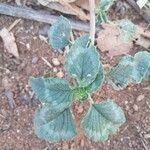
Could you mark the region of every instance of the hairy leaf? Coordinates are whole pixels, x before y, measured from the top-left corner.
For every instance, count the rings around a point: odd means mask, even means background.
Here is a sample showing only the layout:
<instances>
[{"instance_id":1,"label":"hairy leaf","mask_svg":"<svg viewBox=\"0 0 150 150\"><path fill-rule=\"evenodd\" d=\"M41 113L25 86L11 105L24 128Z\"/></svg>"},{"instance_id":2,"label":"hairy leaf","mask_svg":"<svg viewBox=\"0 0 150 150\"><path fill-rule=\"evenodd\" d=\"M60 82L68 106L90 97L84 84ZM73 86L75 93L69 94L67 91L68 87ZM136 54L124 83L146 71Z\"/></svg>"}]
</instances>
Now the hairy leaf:
<instances>
[{"instance_id":1,"label":"hairy leaf","mask_svg":"<svg viewBox=\"0 0 150 150\"><path fill-rule=\"evenodd\" d=\"M74 122L70 111L69 108L66 109L61 112L58 111L57 106L56 108L52 108L48 105L44 105L36 111L34 121L34 129L37 136L42 139L49 141L53 141L69 140L75 137L76 133L75 124Z\"/></svg>"},{"instance_id":2,"label":"hairy leaf","mask_svg":"<svg viewBox=\"0 0 150 150\"><path fill-rule=\"evenodd\" d=\"M128 84L131 78L133 67L133 57L128 55L129 56L124 56L116 67L112 68L108 75L109 81L109 82L113 87L116 90L121 90L127 87Z\"/></svg>"},{"instance_id":3,"label":"hairy leaf","mask_svg":"<svg viewBox=\"0 0 150 150\"><path fill-rule=\"evenodd\" d=\"M120 29L122 37L122 39L125 41L123 42L128 42L134 38L137 32L137 28L136 25L134 25L131 21L127 19L125 19L118 21L117 24Z\"/></svg>"},{"instance_id":4,"label":"hairy leaf","mask_svg":"<svg viewBox=\"0 0 150 150\"><path fill-rule=\"evenodd\" d=\"M120 90L126 88L128 84L133 83L141 83L141 81L147 78L150 74L149 72L150 68L150 53L146 51L142 51L144 52L140 52L136 53L134 57L130 56L131 55L125 56L124 56L116 67L112 68L108 75L109 81L111 85L112 85L115 90Z\"/></svg>"},{"instance_id":5,"label":"hairy leaf","mask_svg":"<svg viewBox=\"0 0 150 150\"><path fill-rule=\"evenodd\" d=\"M111 100L108 100L108 101L100 103L101 104L93 104L90 108L88 112L83 120L82 125L84 130L86 134L91 140L96 141L104 141L108 139L109 134L114 133L115 133L122 124L126 121L124 113L122 109L116 103Z\"/></svg>"},{"instance_id":6,"label":"hairy leaf","mask_svg":"<svg viewBox=\"0 0 150 150\"><path fill-rule=\"evenodd\" d=\"M97 51L96 50L95 46L91 46L87 48L79 47L76 49L71 49L68 53L65 60L65 69L69 74L72 77L76 79L80 87L84 87L88 85L93 82L97 75L99 70L99 56Z\"/></svg>"},{"instance_id":7,"label":"hairy leaf","mask_svg":"<svg viewBox=\"0 0 150 150\"><path fill-rule=\"evenodd\" d=\"M150 53L146 51L142 51L144 52L139 52L135 54L134 59L134 67L132 75L132 78L133 82L138 83L140 83L144 78L145 80L146 76L149 76L150 72L149 74L150 64Z\"/></svg>"},{"instance_id":8,"label":"hairy leaf","mask_svg":"<svg viewBox=\"0 0 150 150\"><path fill-rule=\"evenodd\" d=\"M90 42L89 39L89 35L87 34L88 35L84 35L82 36L77 38L73 44L70 49L70 51L72 51L76 50L76 49L81 47L86 48L87 48Z\"/></svg>"},{"instance_id":9,"label":"hairy leaf","mask_svg":"<svg viewBox=\"0 0 150 150\"><path fill-rule=\"evenodd\" d=\"M48 32L49 42L54 49L59 49L63 48L69 44L69 42L71 31L71 27L70 23L65 17L61 16L60 16L57 21L53 24Z\"/></svg>"},{"instance_id":10,"label":"hairy leaf","mask_svg":"<svg viewBox=\"0 0 150 150\"><path fill-rule=\"evenodd\" d=\"M32 89L35 93L37 97L42 102L47 103L51 103L53 105L58 105L63 108L69 105L70 105L72 98L72 91L69 86L66 80L59 78L45 78L41 77L39 78L32 78L31 77L30 82Z\"/></svg>"},{"instance_id":11,"label":"hairy leaf","mask_svg":"<svg viewBox=\"0 0 150 150\"><path fill-rule=\"evenodd\" d=\"M100 62L100 66L99 71L95 79L87 88L87 89L89 92L93 92L99 89L99 87L100 89L102 85L104 80L104 70L102 65Z\"/></svg>"},{"instance_id":12,"label":"hairy leaf","mask_svg":"<svg viewBox=\"0 0 150 150\"><path fill-rule=\"evenodd\" d=\"M81 101L87 99L88 95L87 93L87 89L84 87L77 87L77 88L73 90L74 98L76 100Z\"/></svg>"}]
</instances>

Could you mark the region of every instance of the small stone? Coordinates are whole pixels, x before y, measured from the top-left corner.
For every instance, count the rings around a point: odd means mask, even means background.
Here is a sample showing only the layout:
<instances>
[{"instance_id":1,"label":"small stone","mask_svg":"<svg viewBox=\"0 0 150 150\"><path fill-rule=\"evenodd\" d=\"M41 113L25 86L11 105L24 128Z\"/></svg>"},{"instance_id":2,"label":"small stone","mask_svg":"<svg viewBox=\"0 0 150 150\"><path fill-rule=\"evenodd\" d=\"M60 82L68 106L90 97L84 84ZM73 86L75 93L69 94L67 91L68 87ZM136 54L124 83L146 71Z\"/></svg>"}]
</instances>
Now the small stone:
<instances>
[{"instance_id":1,"label":"small stone","mask_svg":"<svg viewBox=\"0 0 150 150\"><path fill-rule=\"evenodd\" d=\"M53 70L54 73L57 73L58 69L54 67Z\"/></svg>"},{"instance_id":2,"label":"small stone","mask_svg":"<svg viewBox=\"0 0 150 150\"><path fill-rule=\"evenodd\" d=\"M136 111L138 111L139 108L138 107L135 103L133 106L133 109Z\"/></svg>"},{"instance_id":3,"label":"small stone","mask_svg":"<svg viewBox=\"0 0 150 150\"><path fill-rule=\"evenodd\" d=\"M78 108L78 112L80 115L83 111L84 110L82 105L81 104Z\"/></svg>"},{"instance_id":4,"label":"small stone","mask_svg":"<svg viewBox=\"0 0 150 150\"><path fill-rule=\"evenodd\" d=\"M36 64L38 61L38 57L33 57L32 62L32 64Z\"/></svg>"},{"instance_id":5,"label":"small stone","mask_svg":"<svg viewBox=\"0 0 150 150\"><path fill-rule=\"evenodd\" d=\"M150 134L145 134L144 137L146 139L150 139Z\"/></svg>"},{"instance_id":6,"label":"small stone","mask_svg":"<svg viewBox=\"0 0 150 150\"><path fill-rule=\"evenodd\" d=\"M65 150L69 150L69 146L67 142L63 142L62 149Z\"/></svg>"},{"instance_id":7,"label":"small stone","mask_svg":"<svg viewBox=\"0 0 150 150\"><path fill-rule=\"evenodd\" d=\"M59 60L57 59L59 58L54 58L53 57L52 62L54 66L59 66L60 64Z\"/></svg>"},{"instance_id":8,"label":"small stone","mask_svg":"<svg viewBox=\"0 0 150 150\"><path fill-rule=\"evenodd\" d=\"M128 105L126 105L126 110L128 111L130 109Z\"/></svg>"},{"instance_id":9,"label":"small stone","mask_svg":"<svg viewBox=\"0 0 150 150\"><path fill-rule=\"evenodd\" d=\"M63 55L59 55L58 58L61 64L64 64L65 60L64 61L64 56Z\"/></svg>"},{"instance_id":10,"label":"small stone","mask_svg":"<svg viewBox=\"0 0 150 150\"><path fill-rule=\"evenodd\" d=\"M56 76L61 78L64 77L64 73L61 71L59 71L56 75Z\"/></svg>"},{"instance_id":11,"label":"small stone","mask_svg":"<svg viewBox=\"0 0 150 150\"><path fill-rule=\"evenodd\" d=\"M40 40L46 42L44 43L48 43L47 40L48 39L44 36L43 35L39 35Z\"/></svg>"},{"instance_id":12,"label":"small stone","mask_svg":"<svg viewBox=\"0 0 150 150\"><path fill-rule=\"evenodd\" d=\"M138 101L138 102L143 100L145 96L143 95L139 95L136 100Z\"/></svg>"},{"instance_id":13,"label":"small stone","mask_svg":"<svg viewBox=\"0 0 150 150\"><path fill-rule=\"evenodd\" d=\"M125 101L125 104L128 104L128 101Z\"/></svg>"},{"instance_id":14,"label":"small stone","mask_svg":"<svg viewBox=\"0 0 150 150\"><path fill-rule=\"evenodd\" d=\"M81 146L84 147L84 141L85 140L81 139Z\"/></svg>"},{"instance_id":15,"label":"small stone","mask_svg":"<svg viewBox=\"0 0 150 150\"><path fill-rule=\"evenodd\" d=\"M30 49L30 44L28 43L27 42L26 47L29 51Z\"/></svg>"}]
</instances>

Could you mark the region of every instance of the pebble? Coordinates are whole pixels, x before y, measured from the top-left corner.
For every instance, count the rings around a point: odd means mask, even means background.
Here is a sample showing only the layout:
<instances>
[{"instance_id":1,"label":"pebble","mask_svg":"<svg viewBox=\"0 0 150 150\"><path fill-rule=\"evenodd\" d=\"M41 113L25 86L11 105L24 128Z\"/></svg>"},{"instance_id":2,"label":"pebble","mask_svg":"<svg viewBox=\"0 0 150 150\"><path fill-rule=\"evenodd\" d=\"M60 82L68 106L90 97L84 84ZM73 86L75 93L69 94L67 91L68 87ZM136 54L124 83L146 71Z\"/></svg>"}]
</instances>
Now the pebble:
<instances>
[{"instance_id":1,"label":"pebble","mask_svg":"<svg viewBox=\"0 0 150 150\"><path fill-rule=\"evenodd\" d=\"M54 66L59 66L60 64L59 60L57 59L59 58L52 58L52 62Z\"/></svg>"},{"instance_id":2,"label":"pebble","mask_svg":"<svg viewBox=\"0 0 150 150\"><path fill-rule=\"evenodd\" d=\"M69 150L69 146L67 142L63 142L62 149L65 150Z\"/></svg>"},{"instance_id":3,"label":"pebble","mask_svg":"<svg viewBox=\"0 0 150 150\"><path fill-rule=\"evenodd\" d=\"M134 111L138 111L139 108L138 107L135 103L133 106Z\"/></svg>"},{"instance_id":4,"label":"pebble","mask_svg":"<svg viewBox=\"0 0 150 150\"><path fill-rule=\"evenodd\" d=\"M65 60L63 55L59 55L58 57L58 61L59 60L61 64L64 64Z\"/></svg>"},{"instance_id":5,"label":"pebble","mask_svg":"<svg viewBox=\"0 0 150 150\"><path fill-rule=\"evenodd\" d=\"M39 60L38 57L33 57L32 62L32 64L36 64L38 61Z\"/></svg>"},{"instance_id":6,"label":"pebble","mask_svg":"<svg viewBox=\"0 0 150 150\"><path fill-rule=\"evenodd\" d=\"M29 51L30 49L30 44L28 43L27 42L26 47Z\"/></svg>"},{"instance_id":7,"label":"pebble","mask_svg":"<svg viewBox=\"0 0 150 150\"><path fill-rule=\"evenodd\" d=\"M84 141L85 140L81 139L81 146L84 147Z\"/></svg>"},{"instance_id":8,"label":"pebble","mask_svg":"<svg viewBox=\"0 0 150 150\"><path fill-rule=\"evenodd\" d=\"M139 95L136 100L138 101L138 102L143 100L145 96L143 95Z\"/></svg>"},{"instance_id":9,"label":"pebble","mask_svg":"<svg viewBox=\"0 0 150 150\"><path fill-rule=\"evenodd\" d=\"M84 110L82 105L81 104L78 108L78 112L80 115L83 111Z\"/></svg>"},{"instance_id":10,"label":"pebble","mask_svg":"<svg viewBox=\"0 0 150 150\"><path fill-rule=\"evenodd\" d=\"M58 69L54 67L53 70L54 73L57 73Z\"/></svg>"},{"instance_id":11,"label":"pebble","mask_svg":"<svg viewBox=\"0 0 150 150\"><path fill-rule=\"evenodd\" d=\"M64 77L64 73L61 71L60 71L55 75L60 78Z\"/></svg>"}]
</instances>

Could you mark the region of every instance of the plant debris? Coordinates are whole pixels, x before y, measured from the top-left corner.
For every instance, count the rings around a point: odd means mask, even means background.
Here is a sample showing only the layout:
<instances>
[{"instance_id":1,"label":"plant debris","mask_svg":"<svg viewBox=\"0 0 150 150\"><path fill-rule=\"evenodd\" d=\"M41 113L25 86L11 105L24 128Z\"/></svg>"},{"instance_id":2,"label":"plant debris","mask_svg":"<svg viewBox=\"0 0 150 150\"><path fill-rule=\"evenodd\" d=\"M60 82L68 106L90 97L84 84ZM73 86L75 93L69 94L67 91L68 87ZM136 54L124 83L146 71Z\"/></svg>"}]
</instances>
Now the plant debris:
<instances>
[{"instance_id":1,"label":"plant debris","mask_svg":"<svg viewBox=\"0 0 150 150\"><path fill-rule=\"evenodd\" d=\"M4 29L0 30L0 35L3 40L4 44L5 49L6 47L7 52L11 54L17 58L19 58L19 55L17 46L15 40L15 38L12 32L9 32L6 28L2 28Z\"/></svg>"}]
</instances>

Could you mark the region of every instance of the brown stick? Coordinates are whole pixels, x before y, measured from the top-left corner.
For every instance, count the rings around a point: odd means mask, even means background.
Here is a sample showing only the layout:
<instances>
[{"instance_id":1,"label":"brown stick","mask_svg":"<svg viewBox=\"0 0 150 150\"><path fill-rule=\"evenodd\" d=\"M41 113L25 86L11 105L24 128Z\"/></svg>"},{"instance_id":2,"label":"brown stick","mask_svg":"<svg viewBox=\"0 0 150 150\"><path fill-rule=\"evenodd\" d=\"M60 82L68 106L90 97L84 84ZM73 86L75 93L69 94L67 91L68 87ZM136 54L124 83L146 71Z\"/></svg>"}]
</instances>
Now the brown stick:
<instances>
[{"instance_id":1,"label":"brown stick","mask_svg":"<svg viewBox=\"0 0 150 150\"><path fill-rule=\"evenodd\" d=\"M147 13L141 12L140 9L134 0L126 0L128 3L130 5L134 8L136 12L140 14L140 15L146 22L150 23L150 15Z\"/></svg>"},{"instance_id":2,"label":"brown stick","mask_svg":"<svg viewBox=\"0 0 150 150\"><path fill-rule=\"evenodd\" d=\"M16 6L6 5L8 4L2 4L1 2L0 7L0 14L16 17L21 18L32 20L33 20L46 23L51 24L52 24L57 20L58 16L52 15L48 12L46 11L37 11L29 8L25 8ZM87 23L82 21L78 21L71 19L69 19L71 24L72 28L79 31L83 31L88 32L90 31L90 27L89 23Z\"/></svg>"}]
</instances>

